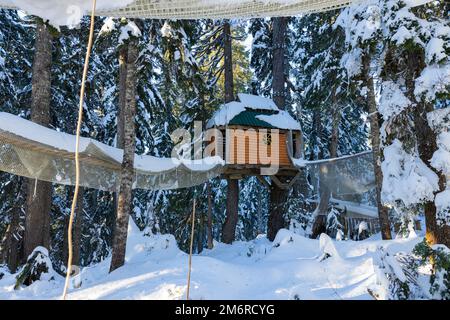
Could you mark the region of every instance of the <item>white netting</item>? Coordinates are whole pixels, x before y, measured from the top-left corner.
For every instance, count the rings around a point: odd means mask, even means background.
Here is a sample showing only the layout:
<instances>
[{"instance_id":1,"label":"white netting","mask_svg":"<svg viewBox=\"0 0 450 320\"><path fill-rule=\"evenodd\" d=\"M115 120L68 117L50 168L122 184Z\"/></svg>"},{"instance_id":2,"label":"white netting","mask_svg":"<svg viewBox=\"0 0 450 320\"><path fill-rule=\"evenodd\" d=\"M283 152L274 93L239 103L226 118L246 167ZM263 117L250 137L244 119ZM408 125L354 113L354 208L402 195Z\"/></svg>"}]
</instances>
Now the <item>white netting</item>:
<instances>
[{"instance_id":1,"label":"white netting","mask_svg":"<svg viewBox=\"0 0 450 320\"><path fill-rule=\"evenodd\" d=\"M228 18L276 17L279 16L293 16L305 13L317 12L337 9L348 5L356 0L137 0L122 8L117 9L117 1L108 6L107 1L99 2L98 9L96 13L99 16L123 17L146 18L179 19L196 19L209 18L213 19ZM26 1L0 0L0 7L4 8L28 10L30 6ZM79 5L84 12L86 3L82 2L83 7L78 3L83 0L77 0L72 3L68 0L66 5ZM40 7L34 4L30 7Z\"/></svg>"},{"instance_id":2,"label":"white netting","mask_svg":"<svg viewBox=\"0 0 450 320\"><path fill-rule=\"evenodd\" d=\"M375 179L373 163L373 154L371 150L357 154L333 159L329 159L314 161L293 160L298 168L305 168L308 170L311 184L314 188L315 193L319 194L321 186L327 187L333 195L338 197L352 195L362 194L374 188L375 186Z\"/></svg>"},{"instance_id":3,"label":"white netting","mask_svg":"<svg viewBox=\"0 0 450 320\"><path fill-rule=\"evenodd\" d=\"M75 185L75 136L55 131L41 126L16 116L5 113L0 113L0 170L13 174L30 178L66 185ZM175 159L136 155L135 160L135 176L133 188L152 190L171 189L188 187L200 184L221 174L223 167L223 161L217 157L191 161L182 161ZM122 150L105 145L92 139L82 138L80 142L80 186L107 191L117 191L119 186L121 168Z\"/></svg>"},{"instance_id":4,"label":"white netting","mask_svg":"<svg viewBox=\"0 0 450 320\"><path fill-rule=\"evenodd\" d=\"M261 17L290 16L297 15L301 13L309 13L336 9L348 5L353 0L168 0L164 1L160 0L138 0L122 9L108 10L101 10L97 13L102 16L123 17L156 18L185 19L216 18L242 18Z\"/></svg>"}]
</instances>

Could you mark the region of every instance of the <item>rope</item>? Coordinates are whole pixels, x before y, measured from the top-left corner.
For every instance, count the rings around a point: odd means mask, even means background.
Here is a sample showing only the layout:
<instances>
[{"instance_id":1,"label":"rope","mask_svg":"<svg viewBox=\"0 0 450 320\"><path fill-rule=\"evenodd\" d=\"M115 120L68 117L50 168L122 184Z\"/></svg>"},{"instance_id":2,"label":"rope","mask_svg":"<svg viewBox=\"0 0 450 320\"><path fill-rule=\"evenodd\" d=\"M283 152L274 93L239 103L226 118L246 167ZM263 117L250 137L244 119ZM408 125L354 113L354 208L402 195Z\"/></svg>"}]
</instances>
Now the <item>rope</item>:
<instances>
[{"instance_id":1,"label":"rope","mask_svg":"<svg viewBox=\"0 0 450 320\"><path fill-rule=\"evenodd\" d=\"M78 113L78 119L76 133L75 165L76 173L74 195L72 201L71 210L68 228L68 256L67 271L62 299L65 300L66 298L68 288L72 269L73 252L72 233L72 229L79 190L80 175L79 160L79 152L80 136L82 121L84 100L85 86L88 70L93 41L95 16L96 4L96 0L92 0L92 11L91 16L89 37L82 78L80 94L80 101Z\"/></svg>"},{"instance_id":2,"label":"rope","mask_svg":"<svg viewBox=\"0 0 450 320\"><path fill-rule=\"evenodd\" d=\"M192 219L191 235L190 242L189 262L188 263L188 274L187 287L186 300L189 300L190 286L191 279L192 259L193 246L194 234L195 220L196 202L196 198L194 198L193 206Z\"/></svg>"}]
</instances>

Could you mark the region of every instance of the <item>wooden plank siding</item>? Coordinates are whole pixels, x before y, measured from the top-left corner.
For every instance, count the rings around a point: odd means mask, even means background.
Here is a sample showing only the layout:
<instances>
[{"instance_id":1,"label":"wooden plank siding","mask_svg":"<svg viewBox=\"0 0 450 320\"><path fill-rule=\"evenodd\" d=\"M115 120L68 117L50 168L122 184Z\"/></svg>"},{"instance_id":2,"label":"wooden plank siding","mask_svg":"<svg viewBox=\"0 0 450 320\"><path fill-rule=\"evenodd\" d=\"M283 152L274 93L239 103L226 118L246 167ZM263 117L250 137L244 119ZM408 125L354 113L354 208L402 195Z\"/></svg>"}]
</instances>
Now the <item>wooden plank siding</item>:
<instances>
[{"instance_id":1,"label":"wooden plank siding","mask_svg":"<svg viewBox=\"0 0 450 320\"><path fill-rule=\"evenodd\" d=\"M266 133L271 133L271 130L262 130L247 128L238 128L234 129L228 129L229 139L226 150L227 154L227 164L245 164L266 165L270 163L281 166L290 166L292 165L287 148L287 132L279 132L278 135L272 131L271 138L271 145L267 145L264 141L267 140ZM275 153L272 160L272 148L278 151L278 157Z\"/></svg>"}]
</instances>

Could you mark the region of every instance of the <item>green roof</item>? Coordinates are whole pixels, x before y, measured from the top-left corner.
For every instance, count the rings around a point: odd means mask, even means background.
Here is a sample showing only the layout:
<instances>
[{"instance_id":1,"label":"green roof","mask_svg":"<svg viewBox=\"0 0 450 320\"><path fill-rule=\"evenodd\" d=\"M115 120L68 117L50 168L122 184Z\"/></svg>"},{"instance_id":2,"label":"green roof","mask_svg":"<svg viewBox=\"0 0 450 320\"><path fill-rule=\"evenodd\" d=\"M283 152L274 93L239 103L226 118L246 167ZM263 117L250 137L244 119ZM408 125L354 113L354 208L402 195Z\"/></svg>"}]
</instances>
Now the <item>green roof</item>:
<instances>
[{"instance_id":1,"label":"green roof","mask_svg":"<svg viewBox=\"0 0 450 320\"><path fill-rule=\"evenodd\" d=\"M275 129L276 127L264 121L257 118L257 116L264 115L271 115L276 114L280 111L268 110L260 110L248 109L240 113L231 120L227 125L238 125L256 127L262 127L264 128Z\"/></svg>"}]
</instances>

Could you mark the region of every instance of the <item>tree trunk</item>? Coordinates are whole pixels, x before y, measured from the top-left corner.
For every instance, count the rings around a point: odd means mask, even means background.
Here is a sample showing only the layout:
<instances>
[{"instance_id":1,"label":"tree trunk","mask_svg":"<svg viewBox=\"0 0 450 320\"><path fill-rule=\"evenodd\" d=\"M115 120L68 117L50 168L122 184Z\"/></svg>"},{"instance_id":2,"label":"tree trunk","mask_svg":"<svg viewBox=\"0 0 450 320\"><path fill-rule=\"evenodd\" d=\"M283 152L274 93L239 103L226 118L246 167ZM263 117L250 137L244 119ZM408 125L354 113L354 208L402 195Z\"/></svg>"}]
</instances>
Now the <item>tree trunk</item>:
<instances>
[{"instance_id":1,"label":"tree trunk","mask_svg":"<svg viewBox=\"0 0 450 320\"><path fill-rule=\"evenodd\" d=\"M315 239L322 233L326 231L326 225L325 227L326 219L323 218L327 216L329 203L331 196L331 191L326 183L321 183L319 193L320 191L320 197L318 207L316 211L316 215L315 220L313 224L312 233L311 237ZM332 128L330 146L329 153L330 151L330 158L334 158L337 157L337 152L339 136L339 127L341 115L340 114L340 110L337 105L336 92L337 91L333 90L333 98L334 102L332 118ZM325 164L321 169L325 169ZM330 166L327 170L332 170Z\"/></svg>"},{"instance_id":2,"label":"tree trunk","mask_svg":"<svg viewBox=\"0 0 450 320\"><path fill-rule=\"evenodd\" d=\"M430 165L430 160L434 153L438 148L436 140L438 136L429 125L427 119L427 113L434 110L433 105L422 101L418 103L414 94L415 84L415 80L420 74L424 67L424 55L423 51L417 52L407 51L407 70L405 80L407 92L407 96L413 104L414 131L416 136L419 157L427 167L437 174L439 178L439 190L434 193L436 194L445 190L446 179L443 174ZM445 235L445 228L439 226L437 222L437 210L434 201L428 201L423 204L425 217L426 231L425 237L429 245L440 243L450 246L450 240Z\"/></svg>"},{"instance_id":3,"label":"tree trunk","mask_svg":"<svg viewBox=\"0 0 450 320\"><path fill-rule=\"evenodd\" d=\"M434 109L431 104L419 103L414 107L414 123L416 136L418 144L419 157L426 165L438 175L439 179L439 190L434 194L436 194L445 190L446 179L444 175L431 166L429 162L435 152L438 148L436 141L436 135L432 129L428 124L426 114ZM429 244L432 245L440 243L450 247L450 240L445 236L444 227L438 225L437 220L437 209L434 201L428 201L424 203L424 209L426 229L426 239Z\"/></svg>"},{"instance_id":4,"label":"tree trunk","mask_svg":"<svg viewBox=\"0 0 450 320\"><path fill-rule=\"evenodd\" d=\"M19 202L11 209L11 220L4 237L4 241L1 242L3 246L1 254L1 261L6 263L11 273L15 273L19 264L20 260L20 240L22 236L21 234L20 225L21 207Z\"/></svg>"},{"instance_id":5,"label":"tree trunk","mask_svg":"<svg viewBox=\"0 0 450 320\"><path fill-rule=\"evenodd\" d=\"M238 209L239 187L239 181L236 179L227 179L228 184L227 189L226 219L222 231L222 242L230 244L235 240L235 232L238 220Z\"/></svg>"},{"instance_id":6,"label":"tree trunk","mask_svg":"<svg viewBox=\"0 0 450 320\"><path fill-rule=\"evenodd\" d=\"M119 65L119 103L117 115L117 128L116 143L116 147L123 150L124 148L124 122L125 124L124 116L124 112L126 108L126 94L127 72L127 64L128 48L128 44L123 44L119 49L118 55ZM118 193L114 191L113 196L113 204L116 211L118 210Z\"/></svg>"},{"instance_id":7,"label":"tree trunk","mask_svg":"<svg viewBox=\"0 0 450 320\"><path fill-rule=\"evenodd\" d=\"M15 273L17 269L19 263L18 254L18 240L14 234L14 231L18 229L19 225L19 217L18 212L14 208L11 222L7 229L6 236L5 251L6 254L3 260L6 262L11 273Z\"/></svg>"},{"instance_id":8,"label":"tree trunk","mask_svg":"<svg viewBox=\"0 0 450 320\"><path fill-rule=\"evenodd\" d=\"M235 240L235 232L238 219L239 186L239 180L231 179L227 179L227 194L226 217L222 230L222 242L230 244ZM233 69L232 52L232 45L231 28L228 21L224 23L223 29L224 49L224 78L225 104L235 100L234 95Z\"/></svg>"},{"instance_id":9,"label":"tree trunk","mask_svg":"<svg viewBox=\"0 0 450 320\"><path fill-rule=\"evenodd\" d=\"M235 100L234 95L234 87L233 72L232 49L232 37L230 24L228 21L224 23L223 30L224 55L224 83L225 99L225 103L231 102Z\"/></svg>"},{"instance_id":10,"label":"tree trunk","mask_svg":"<svg viewBox=\"0 0 450 320\"><path fill-rule=\"evenodd\" d=\"M272 18L273 26L273 66L272 73L273 77L272 82L273 99L278 108L285 111L286 103L285 58L285 46L286 36L287 18L283 17ZM272 184L270 191L270 197L269 214L267 230L267 236L270 241L273 241L278 231L286 226L285 216L286 207L286 203L289 191L279 188L276 184ZM280 176L280 181L285 182Z\"/></svg>"},{"instance_id":11,"label":"tree trunk","mask_svg":"<svg viewBox=\"0 0 450 320\"><path fill-rule=\"evenodd\" d=\"M127 235L129 217L132 206L132 186L134 175L135 136L135 125L134 120L136 112L136 62L138 55L137 40L131 39L128 45L126 87L125 91L126 97L126 101L125 110L122 110L124 119L124 152L122 164L120 183L118 198L116 222L114 233L112 251L112 256L110 272L124 265L125 259Z\"/></svg>"},{"instance_id":12,"label":"tree trunk","mask_svg":"<svg viewBox=\"0 0 450 320\"><path fill-rule=\"evenodd\" d=\"M49 126L50 122L51 82L52 48L52 36L48 27L39 19L37 21L35 47L35 52L33 64L32 87L31 121L44 126ZM24 249L22 258L24 262L27 258L37 246L43 246L49 249L50 239L50 217L52 194L52 183L30 179L28 180L27 202L27 210L25 222Z\"/></svg>"},{"instance_id":13,"label":"tree trunk","mask_svg":"<svg viewBox=\"0 0 450 320\"><path fill-rule=\"evenodd\" d=\"M279 230L286 227L285 215L287 198L288 198L288 191L280 188L273 182L270 189L270 196L269 213L267 231L267 237L270 241L274 240Z\"/></svg>"},{"instance_id":14,"label":"tree trunk","mask_svg":"<svg viewBox=\"0 0 450 320\"><path fill-rule=\"evenodd\" d=\"M383 179L383 175L381 167L382 156L380 138L380 125L379 123L380 119L376 103L374 81L373 77L370 71L370 66L371 60L369 54L363 54L363 68L364 76L367 88L368 88L367 97L371 130L371 140L373 155L373 161L376 189L376 197L381 234L383 240L388 240L392 239L388 210L388 208L382 204L381 194Z\"/></svg>"},{"instance_id":15,"label":"tree trunk","mask_svg":"<svg viewBox=\"0 0 450 320\"><path fill-rule=\"evenodd\" d=\"M19 206L17 206L13 209L11 222L8 228L10 232L8 238L6 249L9 251L5 260L11 273L15 273L19 264L20 258L19 260L19 255L20 235L18 234L20 231L20 218L21 210Z\"/></svg>"},{"instance_id":16,"label":"tree trunk","mask_svg":"<svg viewBox=\"0 0 450 320\"><path fill-rule=\"evenodd\" d=\"M445 176L430 165L430 160L435 152L438 148L436 141L436 135L428 125L426 113L433 110L432 105L427 105L424 103L418 103L414 109L414 123L418 146L419 156L426 165L438 175L439 179L439 189L436 193L445 190ZM432 245L440 243L450 246L449 241L443 242L441 235L443 235L443 228L438 225L437 220L437 210L434 201L428 201L424 203L424 209L426 229L426 239L429 244Z\"/></svg>"},{"instance_id":17,"label":"tree trunk","mask_svg":"<svg viewBox=\"0 0 450 320\"><path fill-rule=\"evenodd\" d=\"M65 262L69 261L68 260L68 235L69 215L64 215L63 226L63 239L61 251L61 260ZM73 192L74 191L70 190L70 197L73 197Z\"/></svg>"},{"instance_id":18,"label":"tree trunk","mask_svg":"<svg viewBox=\"0 0 450 320\"><path fill-rule=\"evenodd\" d=\"M200 254L203 250L204 223L204 215L202 211L199 211L199 220L197 234L197 253Z\"/></svg>"},{"instance_id":19,"label":"tree trunk","mask_svg":"<svg viewBox=\"0 0 450 320\"><path fill-rule=\"evenodd\" d=\"M84 192L84 188L80 188L79 191L76 208L75 215L75 222L73 232L73 257L72 264L77 266L81 266L81 240L83 220L83 212Z\"/></svg>"},{"instance_id":20,"label":"tree trunk","mask_svg":"<svg viewBox=\"0 0 450 320\"><path fill-rule=\"evenodd\" d=\"M119 100L118 116L117 123L117 137L116 144L117 148L124 149L124 111L126 108L126 93L127 71L127 63L128 49L128 45L124 45L119 48Z\"/></svg>"},{"instance_id":21,"label":"tree trunk","mask_svg":"<svg viewBox=\"0 0 450 320\"><path fill-rule=\"evenodd\" d=\"M15 183L9 185L10 187L3 190L4 192L13 194L15 202L10 211L10 221L0 245L0 264L6 264L8 267L11 273L15 273L20 263L22 257L21 250L23 246L23 227L22 223L24 219L24 206L23 204L27 189L26 188L26 179L24 178L18 177Z\"/></svg>"},{"instance_id":22,"label":"tree trunk","mask_svg":"<svg viewBox=\"0 0 450 320\"><path fill-rule=\"evenodd\" d=\"M212 249L213 247L213 230L212 211L212 194L211 185L209 181L207 184L208 209L207 216L208 221L207 224L207 243L208 249Z\"/></svg>"},{"instance_id":23,"label":"tree trunk","mask_svg":"<svg viewBox=\"0 0 450 320\"><path fill-rule=\"evenodd\" d=\"M272 71L273 77L272 83L273 99L278 108L285 111L286 98L285 67L286 69L285 60L285 46L286 38L287 18L283 17L272 18L273 24L273 67Z\"/></svg>"},{"instance_id":24,"label":"tree trunk","mask_svg":"<svg viewBox=\"0 0 450 320\"><path fill-rule=\"evenodd\" d=\"M326 218L328 211L329 201L331 197L331 192L327 185L324 184L320 186L320 197L318 206L315 212L316 215L313 224L311 238L315 239L322 233L326 233Z\"/></svg>"},{"instance_id":25,"label":"tree trunk","mask_svg":"<svg viewBox=\"0 0 450 320\"><path fill-rule=\"evenodd\" d=\"M257 218L256 222L257 226L256 231L256 236L260 235L260 234L264 233L264 229L263 218L263 212L262 203L263 205L262 196L262 192L258 192L257 195Z\"/></svg>"}]
</instances>

